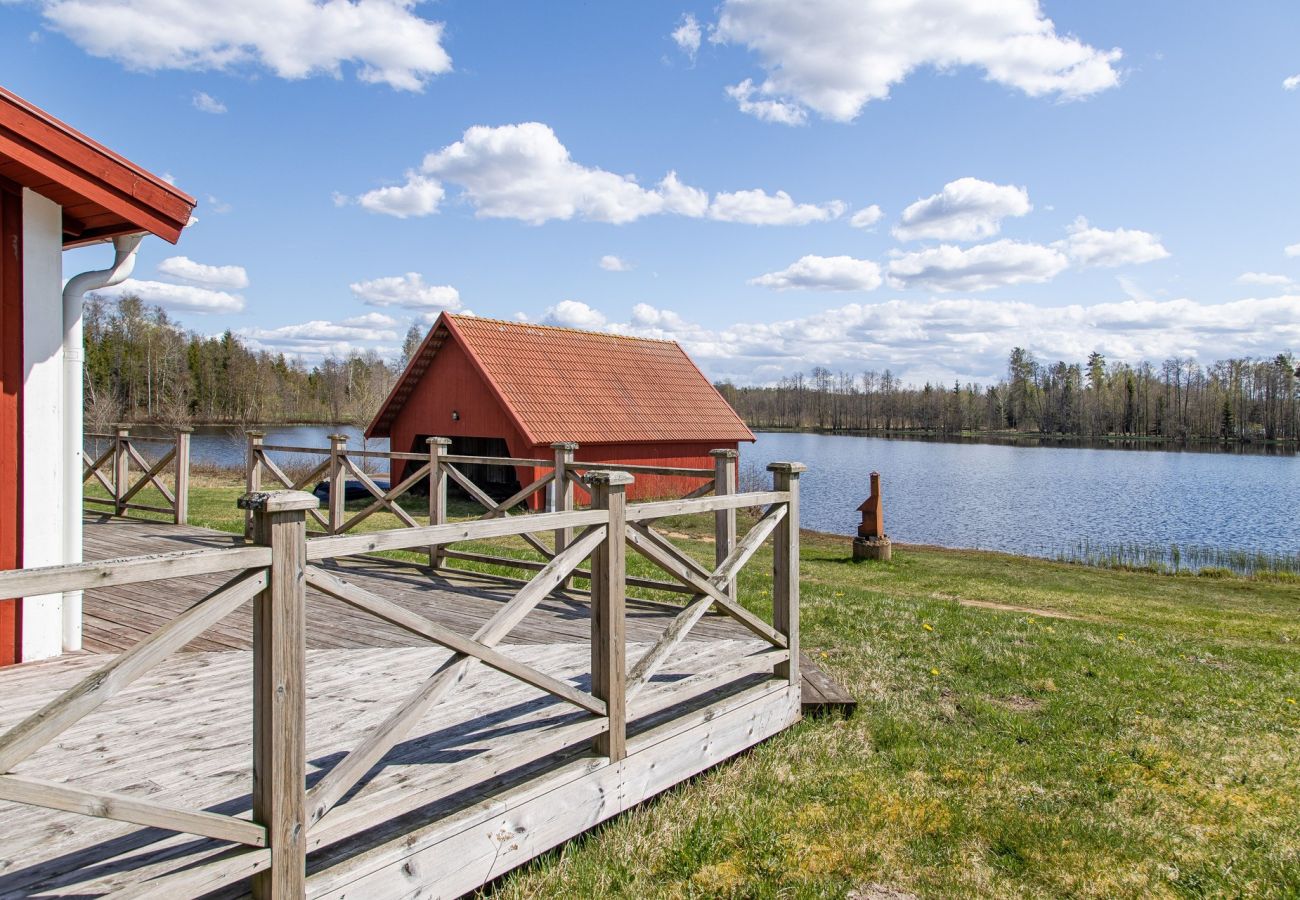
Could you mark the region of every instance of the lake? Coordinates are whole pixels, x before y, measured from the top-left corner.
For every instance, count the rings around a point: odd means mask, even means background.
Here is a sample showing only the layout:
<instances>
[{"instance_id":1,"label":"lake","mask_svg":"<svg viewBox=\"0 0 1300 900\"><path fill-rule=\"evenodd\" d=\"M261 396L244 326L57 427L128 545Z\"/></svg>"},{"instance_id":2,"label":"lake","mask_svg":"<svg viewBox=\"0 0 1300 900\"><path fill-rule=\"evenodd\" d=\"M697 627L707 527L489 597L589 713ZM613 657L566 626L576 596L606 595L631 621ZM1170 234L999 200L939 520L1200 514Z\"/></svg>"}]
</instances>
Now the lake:
<instances>
[{"instance_id":1,"label":"lake","mask_svg":"<svg viewBox=\"0 0 1300 900\"><path fill-rule=\"evenodd\" d=\"M908 440L801 433L759 433L756 445L742 449L742 486L769 484L764 465L773 460L798 460L810 467L803 479L802 525L818 530L852 535L860 518L856 508L869 492L869 472L882 472L886 530L895 541L999 550L1022 554L1054 556L1086 542L1091 545L1200 546L1294 556L1300 553L1300 456L1239 454L1141 449L1095 449ZM192 458L199 463L243 467L244 442L233 429L197 429L192 442ZM267 426L267 443L326 447L328 434L339 429L354 436L350 446L362 445L357 429L315 426ZM387 449L387 441L370 441L367 449Z\"/></svg>"}]
</instances>

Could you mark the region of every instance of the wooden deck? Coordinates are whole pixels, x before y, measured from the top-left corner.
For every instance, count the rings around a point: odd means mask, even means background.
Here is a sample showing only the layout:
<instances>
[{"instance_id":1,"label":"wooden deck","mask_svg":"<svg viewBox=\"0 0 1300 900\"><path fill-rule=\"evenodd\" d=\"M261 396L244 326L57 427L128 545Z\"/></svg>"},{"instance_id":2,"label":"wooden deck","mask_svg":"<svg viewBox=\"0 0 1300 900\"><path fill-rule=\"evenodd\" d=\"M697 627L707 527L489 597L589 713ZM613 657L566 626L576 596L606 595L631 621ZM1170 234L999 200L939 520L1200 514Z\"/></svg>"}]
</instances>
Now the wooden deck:
<instances>
[{"instance_id":1,"label":"wooden deck","mask_svg":"<svg viewBox=\"0 0 1300 900\"><path fill-rule=\"evenodd\" d=\"M428 708L403 740L308 831L307 897L449 897L470 891L555 845L780 731L799 718L799 688L771 675L782 654L732 619L711 614L700 620L628 706L627 756L618 762L592 754L591 741L609 726L557 698L483 664L469 670L448 701ZM15 767L12 775L251 819L250 745L253 741L252 604L246 604ZM20 803L0 802L0 897L245 896L250 874L264 867L271 851ZM451 652L310 589L307 604L307 783L310 790L401 703L416 685L451 657ZM85 653L0 670L0 734L79 682L106 660L160 628L229 578L210 574L85 592ZM514 596L519 586L354 555L320 563L320 567L463 635L472 635ZM555 591L539 603L496 649L582 691L591 690L592 659L590 602ZM193 527L92 516L85 527L87 560L232 545L234 537ZM628 599L626 627L628 668L658 640L678 609Z\"/></svg>"},{"instance_id":2,"label":"wooden deck","mask_svg":"<svg viewBox=\"0 0 1300 900\"><path fill-rule=\"evenodd\" d=\"M431 574L429 568L382 559L350 557L321 564L323 568L345 575L350 582L395 601L465 635L473 633L514 594L518 586L445 569ZM125 650L228 579L220 574L87 591L84 600L84 647L92 652L111 653ZM228 547L243 542L229 534L203 528L94 515L85 519L84 558L94 560L195 548ZM343 649L428 646L426 641L309 588L308 601L312 611L307 624L308 649ZM554 592L511 632L511 643L587 642L590 638L589 606L585 599ZM251 602L185 647L197 651L248 650L253 646ZM655 641L674 612L661 605L628 600L628 642ZM732 619L710 614L692 629L686 640L745 638L753 636Z\"/></svg>"}]
</instances>

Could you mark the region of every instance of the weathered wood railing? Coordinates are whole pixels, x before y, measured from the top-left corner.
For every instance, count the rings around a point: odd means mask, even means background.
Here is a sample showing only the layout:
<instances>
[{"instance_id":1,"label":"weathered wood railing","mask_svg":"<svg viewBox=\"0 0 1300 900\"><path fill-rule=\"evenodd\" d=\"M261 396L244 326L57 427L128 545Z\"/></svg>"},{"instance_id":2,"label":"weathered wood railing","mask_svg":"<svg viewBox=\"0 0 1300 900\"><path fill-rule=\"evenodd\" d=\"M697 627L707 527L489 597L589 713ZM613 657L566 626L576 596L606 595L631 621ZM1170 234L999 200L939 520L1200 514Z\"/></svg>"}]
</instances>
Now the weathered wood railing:
<instances>
[{"instance_id":1,"label":"weathered wood railing","mask_svg":"<svg viewBox=\"0 0 1300 900\"><path fill-rule=\"evenodd\" d=\"M483 664L575 707L591 718L564 735L564 744L528 746L538 759L563 749L579 734L593 740L594 753L613 762L627 754L627 723L732 680L765 672L798 685L799 463L774 463L773 490L628 505L629 474L595 467L580 482L591 498L590 508L307 539L307 519L318 507L316 496L300 491L249 492L238 503L253 516L253 545L0 572L0 596L24 596L221 573L232 575L223 585L0 736L0 799L229 841L246 848L182 870L150 887L185 897L205 892L237 873L253 872L254 897L304 897L306 853L429 803L428 796L387 795L380 805L343 799L418 723L429 709L452 694L472 665ZM131 795L90 790L14 773L13 768L250 599L254 612L253 673L252 819L186 809ZM307 788L305 631L308 587L451 651L452 655L317 782ZM320 564L343 557L563 530L574 534L471 638L357 585ZM495 649L528 614L572 575L590 558L591 688L583 691ZM654 674L711 607L734 619L772 648L738 658L729 668L676 683L672 691L640 696ZM654 563L690 595L657 640L626 669L626 547ZM764 509L757 523L711 570L672 544L653 524L664 517L693 513L721 513L749 507ZM770 536L773 540L773 625L742 606L731 591L741 570Z\"/></svg>"},{"instance_id":2,"label":"weathered wood railing","mask_svg":"<svg viewBox=\"0 0 1300 900\"><path fill-rule=\"evenodd\" d=\"M264 432L250 431L247 438L246 491L257 492L270 485L291 490L311 490L314 483L324 481L330 485L326 513L313 509L308 514L317 533L336 535L350 532L377 512L387 511L409 528L441 524L448 522L448 488L453 483L485 510L478 518L485 520L511 514L541 496L547 512L568 512L577 508L577 491L589 496L582 473L615 472L699 480L700 484L682 499L696 499L712 493L722 497L736 492L738 452L727 448L711 451L715 464L712 468L697 468L576 461L577 443L555 442L553 458L484 457L448 453L450 438L428 438L428 453L350 450L346 434L332 434L330 448L266 444ZM571 528L555 529L550 547L535 533L520 532L519 536L541 559L518 559L467 551L454 551L435 544L427 548L432 567L441 568L449 559L538 571L566 547L573 537ZM510 496L497 502L465 473L464 466L502 466L548 470ZM715 513L716 562L721 564L736 543L736 510L728 507ZM370 460L401 461L411 464L399 483L383 489L365 469ZM418 518L397 501L417 485L428 483L427 514ZM304 473L294 479L270 454L323 457L317 464L303 467ZM367 506L349 514L346 508L346 489L349 481L362 485L369 499ZM631 586L682 593L684 588L674 583L632 578ZM245 525L246 536L252 535L253 519L249 512ZM572 575L585 578L591 573L577 569ZM723 588L734 597L734 582Z\"/></svg>"},{"instance_id":3,"label":"weathered wood railing","mask_svg":"<svg viewBox=\"0 0 1300 900\"><path fill-rule=\"evenodd\" d=\"M83 483L94 479L108 494L107 498L84 496L84 502L99 507L110 507L112 515L121 516L132 510L170 515L176 524L185 524L188 518L190 464L190 428L177 428L170 436L132 435L129 427L119 426L112 435L89 433L84 436L96 445L107 441L106 448L83 466ZM151 485L161 496L165 507L142 503L134 499ZM164 453L151 462L136 446L143 443L165 446ZM161 477L171 467L173 474L172 487L168 487ZM133 476L132 463L140 470L138 476Z\"/></svg>"}]
</instances>

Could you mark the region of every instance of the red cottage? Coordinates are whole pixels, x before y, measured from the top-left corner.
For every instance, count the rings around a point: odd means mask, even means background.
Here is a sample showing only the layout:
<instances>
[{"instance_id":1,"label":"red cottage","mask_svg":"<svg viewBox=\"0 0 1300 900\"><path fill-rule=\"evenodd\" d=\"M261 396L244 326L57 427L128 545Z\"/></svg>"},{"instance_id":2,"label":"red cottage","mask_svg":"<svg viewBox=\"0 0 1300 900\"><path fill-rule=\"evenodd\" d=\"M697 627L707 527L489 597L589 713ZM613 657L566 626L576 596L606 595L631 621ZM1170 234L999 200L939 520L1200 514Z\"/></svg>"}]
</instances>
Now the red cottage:
<instances>
[{"instance_id":1,"label":"red cottage","mask_svg":"<svg viewBox=\"0 0 1300 900\"><path fill-rule=\"evenodd\" d=\"M389 437L392 451L426 453L428 437L450 437L452 454L550 459L554 442L575 442L577 461L712 468L711 449L738 449L739 442L755 440L748 428L676 342L447 314L440 316L365 433L367 437ZM469 477L505 496L513 484L528 484L547 470L478 467ZM640 475L629 493L635 498L682 496L700 483L674 477ZM391 478L399 482L406 463L394 460Z\"/></svg>"}]
</instances>

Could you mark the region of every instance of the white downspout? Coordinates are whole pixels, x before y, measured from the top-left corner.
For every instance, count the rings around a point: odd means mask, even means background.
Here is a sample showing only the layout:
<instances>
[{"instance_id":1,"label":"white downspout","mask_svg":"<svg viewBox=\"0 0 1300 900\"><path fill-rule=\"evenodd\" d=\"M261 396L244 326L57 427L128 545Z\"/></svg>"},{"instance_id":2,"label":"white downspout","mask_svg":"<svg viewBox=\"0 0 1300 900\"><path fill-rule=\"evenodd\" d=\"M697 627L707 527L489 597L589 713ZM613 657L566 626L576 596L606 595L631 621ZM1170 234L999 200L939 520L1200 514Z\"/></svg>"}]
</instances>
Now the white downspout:
<instances>
[{"instance_id":1,"label":"white downspout","mask_svg":"<svg viewBox=\"0 0 1300 900\"><path fill-rule=\"evenodd\" d=\"M115 258L111 268L85 272L72 277L65 285L62 293L64 334L63 339L63 439L65 459L63 492L64 528L63 557L66 564L82 562L83 452L83 394L84 364L83 329L83 297L88 292L117 284L129 277L135 265L137 249L145 234L137 233L114 237ZM64 651L80 650L82 645L82 591L74 591L63 594L62 613L62 643Z\"/></svg>"}]
</instances>

